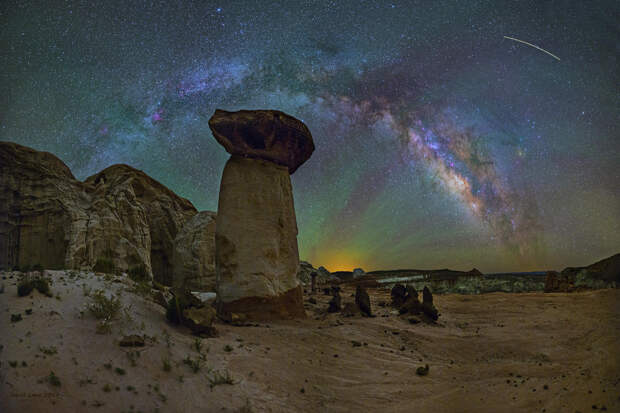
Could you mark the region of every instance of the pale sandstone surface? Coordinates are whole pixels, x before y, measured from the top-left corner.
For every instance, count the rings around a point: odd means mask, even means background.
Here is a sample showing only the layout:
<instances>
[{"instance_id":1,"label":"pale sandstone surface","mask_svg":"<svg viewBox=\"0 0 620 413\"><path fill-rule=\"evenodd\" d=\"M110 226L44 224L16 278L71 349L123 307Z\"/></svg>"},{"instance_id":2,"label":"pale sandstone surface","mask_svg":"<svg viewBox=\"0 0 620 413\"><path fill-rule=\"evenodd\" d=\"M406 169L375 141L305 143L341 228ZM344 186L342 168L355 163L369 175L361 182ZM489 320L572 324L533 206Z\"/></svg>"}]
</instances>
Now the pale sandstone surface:
<instances>
[{"instance_id":1,"label":"pale sandstone surface","mask_svg":"<svg viewBox=\"0 0 620 413\"><path fill-rule=\"evenodd\" d=\"M224 168L220 189L216 230L216 263L218 299L220 303L220 314L232 312L249 313L255 311L243 306L254 307L248 299L269 299L274 301L274 315L280 312L284 317L297 315L303 312L297 277L299 262L296 221L290 177L287 168L265 160L232 156ZM281 296L287 295L292 297L279 303ZM261 306L270 306L263 300ZM285 302L293 304L289 309Z\"/></svg>"},{"instance_id":2,"label":"pale sandstone surface","mask_svg":"<svg viewBox=\"0 0 620 413\"><path fill-rule=\"evenodd\" d=\"M118 270L125 271L141 265L161 284L171 285L174 272L175 239L180 232L188 235L179 239L182 244L175 249L183 255L177 262L181 276L193 279L213 279L213 273L209 274L208 263L214 263L214 237L213 225L207 224L205 233L194 236L204 241L187 245L191 233L196 234L195 222L183 233L183 225L198 213L193 205L141 171L126 165L113 165L81 182L74 178L69 169L60 159L50 153L37 151L14 143L0 141L0 268L24 267L39 264L48 269L72 268L77 269L91 269L100 258L111 261ZM201 285L192 281L190 285Z\"/></svg>"},{"instance_id":3,"label":"pale sandstone surface","mask_svg":"<svg viewBox=\"0 0 620 413\"><path fill-rule=\"evenodd\" d=\"M126 291L133 283L118 277L106 278L92 274L71 277L62 272L52 272L52 292L61 299L44 297L35 291L30 297L17 297L11 274L2 273L5 291L0 298L0 412L64 412L95 411L106 412L133 411L191 412L239 412L246 403L255 412L346 412L355 411L424 412L586 412L605 408L610 412L620 410L620 365L617 345L620 339L620 291L616 289L569 293L497 293L478 295L434 295L434 302L441 314L438 324L411 324L378 303L390 301L390 290L367 289L376 318L352 317L324 313L330 296L316 295L317 304L305 304L309 317L303 320L275 321L245 327L217 324L219 337L202 340L203 353L208 346L205 364L196 374L182 360L199 358L189 329L169 326L164 318L164 309L150 300ZM96 335L96 320L86 311L82 317L79 312L91 299L83 295L83 285L120 295L124 305L130 308L131 320L114 321L111 335ZM128 334L147 335L144 348L120 348L118 340ZM230 372L235 384L208 388L215 371ZM58 388L42 380L53 371L62 381ZM415 374L416 367L429 364L429 375L421 377ZM351 286L341 291L345 303L353 301ZM56 347L58 353L45 356L39 346ZM21 314L24 320L11 324L10 314ZM162 369L162 359L170 359L171 371ZM133 367L128 352L140 352ZM115 373L116 366L125 370L125 375ZM102 390L107 383L112 387L110 393Z\"/></svg>"},{"instance_id":4,"label":"pale sandstone surface","mask_svg":"<svg viewBox=\"0 0 620 413\"><path fill-rule=\"evenodd\" d=\"M215 239L216 213L209 211L201 211L188 220L178 233L174 241L173 269L174 267L173 286L177 288L183 288L195 291L216 291L215 258Z\"/></svg>"}]
</instances>

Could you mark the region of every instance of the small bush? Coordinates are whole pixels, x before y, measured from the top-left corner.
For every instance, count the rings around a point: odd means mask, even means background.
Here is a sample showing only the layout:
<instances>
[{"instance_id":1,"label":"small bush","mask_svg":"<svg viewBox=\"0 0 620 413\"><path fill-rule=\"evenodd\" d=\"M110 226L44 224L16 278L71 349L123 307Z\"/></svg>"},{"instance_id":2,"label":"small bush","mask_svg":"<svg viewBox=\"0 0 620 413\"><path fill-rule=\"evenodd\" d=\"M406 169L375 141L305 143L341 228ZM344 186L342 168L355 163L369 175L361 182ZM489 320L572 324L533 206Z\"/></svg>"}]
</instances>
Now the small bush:
<instances>
[{"instance_id":1,"label":"small bush","mask_svg":"<svg viewBox=\"0 0 620 413\"><path fill-rule=\"evenodd\" d=\"M111 259L107 258L98 258L93 268L93 271L98 272L111 274L115 274L117 271L116 267Z\"/></svg>"},{"instance_id":2,"label":"small bush","mask_svg":"<svg viewBox=\"0 0 620 413\"><path fill-rule=\"evenodd\" d=\"M132 267L128 270L128 277L137 282L144 281L150 281L150 278L145 265L144 264L140 264L140 265Z\"/></svg>"},{"instance_id":3,"label":"small bush","mask_svg":"<svg viewBox=\"0 0 620 413\"><path fill-rule=\"evenodd\" d=\"M172 371L171 370L171 364L169 359L167 358L163 358L162 361L162 367L163 371L168 372Z\"/></svg>"},{"instance_id":4,"label":"small bush","mask_svg":"<svg viewBox=\"0 0 620 413\"><path fill-rule=\"evenodd\" d=\"M49 281L45 278L41 276L34 277L26 276L19 281L17 289L18 295L22 297L29 295L35 288L41 293L49 297L52 296L49 285Z\"/></svg>"},{"instance_id":5,"label":"small bush","mask_svg":"<svg viewBox=\"0 0 620 413\"><path fill-rule=\"evenodd\" d=\"M38 271L40 272L44 270L43 266L40 264L36 264L32 266L32 270L34 271Z\"/></svg>"},{"instance_id":6,"label":"small bush","mask_svg":"<svg viewBox=\"0 0 620 413\"><path fill-rule=\"evenodd\" d=\"M92 294L91 295L92 303L88 307L90 311L97 319L106 320L111 320L117 317L122 307L121 299L113 295L109 299L102 290L99 290Z\"/></svg>"},{"instance_id":7,"label":"small bush","mask_svg":"<svg viewBox=\"0 0 620 413\"><path fill-rule=\"evenodd\" d=\"M213 377L209 377L210 388L212 389L214 387L218 385L225 384L230 384L228 385L236 384L227 369L223 374L218 371L214 371L213 373Z\"/></svg>"},{"instance_id":8,"label":"small bush","mask_svg":"<svg viewBox=\"0 0 620 413\"><path fill-rule=\"evenodd\" d=\"M22 279L19 283L17 288L18 296L23 297L23 296L27 296L31 293L34 288L33 284L30 280L26 279Z\"/></svg>"},{"instance_id":9,"label":"small bush","mask_svg":"<svg viewBox=\"0 0 620 413\"><path fill-rule=\"evenodd\" d=\"M50 384L51 384L58 387L62 385L61 384L60 379L53 373L55 372L50 372L50 374L47 378Z\"/></svg>"},{"instance_id":10,"label":"small bush","mask_svg":"<svg viewBox=\"0 0 620 413\"><path fill-rule=\"evenodd\" d=\"M44 347L46 346L40 346L39 349L41 352L47 355L52 355L57 354L57 348L54 346Z\"/></svg>"},{"instance_id":11,"label":"small bush","mask_svg":"<svg viewBox=\"0 0 620 413\"><path fill-rule=\"evenodd\" d=\"M191 359L189 355L183 361L183 363L187 365L191 368L194 373L197 373L202 367L202 361L201 359L197 359L195 360Z\"/></svg>"},{"instance_id":12,"label":"small bush","mask_svg":"<svg viewBox=\"0 0 620 413\"><path fill-rule=\"evenodd\" d=\"M116 373L120 375L125 375L126 373L127 372L123 369L119 367L116 367L115 370Z\"/></svg>"}]
</instances>

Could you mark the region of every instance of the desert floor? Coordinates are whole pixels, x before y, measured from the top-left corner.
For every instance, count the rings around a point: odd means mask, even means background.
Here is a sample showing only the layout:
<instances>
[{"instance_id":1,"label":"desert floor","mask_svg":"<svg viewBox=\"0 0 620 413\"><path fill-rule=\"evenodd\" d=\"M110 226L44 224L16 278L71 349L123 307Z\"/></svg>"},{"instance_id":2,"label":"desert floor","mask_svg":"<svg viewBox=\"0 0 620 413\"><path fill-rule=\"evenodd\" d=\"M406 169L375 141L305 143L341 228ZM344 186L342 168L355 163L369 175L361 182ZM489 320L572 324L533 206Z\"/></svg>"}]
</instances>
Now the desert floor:
<instances>
[{"instance_id":1,"label":"desert floor","mask_svg":"<svg viewBox=\"0 0 620 413\"><path fill-rule=\"evenodd\" d=\"M498 293L475 296L453 295L435 296L435 304L441 314L438 324L412 324L389 308L377 305L382 301L389 302L388 290L369 290L376 317L368 318L324 313L330 296L316 294L317 304L306 303L308 319L240 327L218 324L219 337L197 340L185 328L168 325L162 307L134 292L131 281L110 276L52 271L52 298L34 292L28 297L16 296L16 273L1 273L5 290L0 296L0 412L197 412L210 411L265 412L563 412L620 411L620 290L604 290L566 294L512 294ZM97 321L86 308L97 288L120 295L125 309L108 334L96 334ZM124 334L147 335L146 346L138 348L119 347L118 341ZM234 384L209 385L228 373ZM428 376L416 376L416 367L430 365ZM353 301L352 289L344 288L343 302ZM61 383L55 386L49 379L52 370ZM11 323L11 314L21 314L23 320Z\"/></svg>"}]
</instances>

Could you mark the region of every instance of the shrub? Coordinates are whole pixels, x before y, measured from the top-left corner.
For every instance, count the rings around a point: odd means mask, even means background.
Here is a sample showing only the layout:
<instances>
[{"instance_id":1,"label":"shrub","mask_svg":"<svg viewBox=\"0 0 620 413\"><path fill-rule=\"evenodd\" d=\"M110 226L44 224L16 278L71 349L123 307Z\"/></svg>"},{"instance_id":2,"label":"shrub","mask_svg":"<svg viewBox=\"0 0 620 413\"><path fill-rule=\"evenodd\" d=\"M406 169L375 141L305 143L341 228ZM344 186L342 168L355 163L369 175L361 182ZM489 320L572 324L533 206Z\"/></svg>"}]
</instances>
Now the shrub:
<instances>
[{"instance_id":1,"label":"shrub","mask_svg":"<svg viewBox=\"0 0 620 413\"><path fill-rule=\"evenodd\" d=\"M40 272L44 270L43 266L40 264L36 264L32 266L32 270L34 271L38 271Z\"/></svg>"},{"instance_id":2,"label":"shrub","mask_svg":"<svg viewBox=\"0 0 620 413\"><path fill-rule=\"evenodd\" d=\"M40 276L34 277L26 276L20 280L17 288L18 296L26 296L30 294L35 287L39 292L49 297L53 296L51 295L50 289L48 280Z\"/></svg>"},{"instance_id":3,"label":"shrub","mask_svg":"<svg viewBox=\"0 0 620 413\"><path fill-rule=\"evenodd\" d=\"M22 297L24 296L28 296L32 291L34 287L34 286L31 280L24 278L19 283L17 288L18 296Z\"/></svg>"},{"instance_id":4,"label":"shrub","mask_svg":"<svg viewBox=\"0 0 620 413\"><path fill-rule=\"evenodd\" d=\"M211 389L216 386L222 384L228 384L230 385L235 384L233 379L227 369L223 374L216 370L216 371L213 372L213 377L209 378L210 387Z\"/></svg>"},{"instance_id":5,"label":"shrub","mask_svg":"<svg viewBox=\"0 0 620 413\"><path fill-rule=\"evenodd\" d=\"M109 299L102 290L99 290L92 294L91 295L92 303L88 307L91 313L98 319L107 320L111 320L117 317L122 307L121 299L113 295Z\"/></svg>"},{"instance_id":6,"label":"shrub","mask_svg":"<svg viewBox=\"0 0 620 413\"><path fill-rule=\"evenodd\" d=\"M53 373L55 372L50 372L50 374L47 378L50 384L51 384L58 387L61 385L60 379Z\"/></svg>"},{"instance_id":7,"label":"shrub","mask_svg":"<svg viewBox=\"0 0 620 413\"><path fill-rule=\"evenodd\" d=\"M128 270L128 277L137 282L144 281L148 281L151 279L150 278L145 265L144 264L140 264L140 265L132 267Z\"/></svg>"},{"instance_id":8,"label":"shrub","mask_svg":"<svg viewBox=\"0 0 620 413\"><path fill-rule=\"evenodd\" d=\"M93 268L93 271L98 272L113 274L117 272L117 270L112 260L108 258L98 258Z\"/></svg>"}]
</instances>

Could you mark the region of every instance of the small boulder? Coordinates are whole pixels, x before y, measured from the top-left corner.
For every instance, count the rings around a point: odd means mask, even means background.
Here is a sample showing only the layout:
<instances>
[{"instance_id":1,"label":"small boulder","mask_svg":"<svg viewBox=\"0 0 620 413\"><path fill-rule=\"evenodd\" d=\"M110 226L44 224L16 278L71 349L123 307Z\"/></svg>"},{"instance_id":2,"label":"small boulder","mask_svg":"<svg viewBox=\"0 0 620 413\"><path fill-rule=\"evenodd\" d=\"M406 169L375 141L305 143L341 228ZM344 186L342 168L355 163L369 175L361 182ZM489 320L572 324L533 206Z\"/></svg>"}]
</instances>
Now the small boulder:
<instances>
[{"instance_id":1,"label":"small boulder","mask_svg":"<svg viewBox=\"0 0 620 413\"><path fill-rule=\"evenodd\" d=\"M206 307L198 308L192 307L188 308L183 311L183 324L190 328L194 334L202 336L214 337L218 334L213 324L216 316L216 312L214 308L210 306Z\"/></svg>"},{"instance_id":2,"label":"small boulder","mask_svg":"<svg viewBox=\"0 0 620 413\"><path fill-rule=\"evenodd\" d=\"M424 376L428 375L430 368L428 364L427 364L423 367L421 366L416 369L416 374L420 376Z\"/></svg>"},{"instance_id":3,"label":"small boulder","mask_svg":"<svg viewBox=\"0 0 620 413\"><path fill-rule=\"evenodd\" d=\"M372 316L371 305L369 296L365 288L360 285L356 286L355 302L364 316L370 317Z\"/></svg>"}]
</instances>

